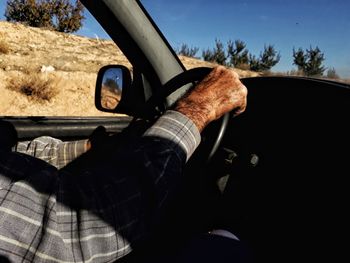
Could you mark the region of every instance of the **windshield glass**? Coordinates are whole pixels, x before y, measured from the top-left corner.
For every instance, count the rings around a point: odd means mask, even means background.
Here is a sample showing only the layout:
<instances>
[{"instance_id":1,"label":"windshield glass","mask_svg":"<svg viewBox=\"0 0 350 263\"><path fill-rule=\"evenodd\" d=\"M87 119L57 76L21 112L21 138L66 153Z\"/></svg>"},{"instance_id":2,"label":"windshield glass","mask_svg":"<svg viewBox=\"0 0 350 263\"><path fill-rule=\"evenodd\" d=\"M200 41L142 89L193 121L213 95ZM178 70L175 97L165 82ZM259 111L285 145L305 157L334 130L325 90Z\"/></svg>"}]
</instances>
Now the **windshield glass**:
<instances>
[{"instance_id":1,"label":"windshield glass","mask_svg":"<svg viewBox=\"0 0 350 263\"><path fill-rule=\"evenodd\" d=\"M291 75L323 78L350 83L350 0L300 0L290 1L276 0L262 1L258 0L242 1L212 1L204 0L180 1L162 0L158 1L140 0L178 55L186 68L222 64L235 70L242 77L248 77L278 75ZM94 92L97 70L106 64L121 64L131 69L131 65L120 50L86 9L78 7L72 17L78 20L73 23L60 23L58 16L53 15L50 20L39 20L46 17L35 18L32 22L31 12L27 17L30 21L19 21L18 10L33 10L33 5L28 9L17 8L18 3L39 4L46 1L11 1L0 2L0 116L100 116L111 115L96 110L94 103Z\"/></svg>"},{"instance_id":2,"label":"windshield glass","mask_svg":"<svg viewBox=\"0 0 350 263\"><path fill-rule=\"evenodd\" d=\"M179 1L164 0L158 1L142 0L143 4L179 55L183 55L230 66L238 69L242 76L251 75L280 75L293 75L319 77L350 81L350 14L350 0L297 0L293 1L275 0L262 1L258 0L242 1L211 1L207 0ZM201 65L196 61L190 61L195 65Z\"/></svg>"}]
</instances>

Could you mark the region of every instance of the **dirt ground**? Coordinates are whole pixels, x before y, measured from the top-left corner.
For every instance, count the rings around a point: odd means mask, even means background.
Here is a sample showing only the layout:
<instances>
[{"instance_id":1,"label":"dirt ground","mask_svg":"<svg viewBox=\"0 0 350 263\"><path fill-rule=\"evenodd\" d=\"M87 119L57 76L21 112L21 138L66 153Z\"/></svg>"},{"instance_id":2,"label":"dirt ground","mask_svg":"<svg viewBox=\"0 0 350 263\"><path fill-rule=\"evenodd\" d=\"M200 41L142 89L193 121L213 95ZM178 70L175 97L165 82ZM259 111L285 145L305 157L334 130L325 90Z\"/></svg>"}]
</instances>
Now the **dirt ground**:
<instances>
[{"instance_id":1,"label":"dirt ground","mask_svg":"<svg viewBox=\"0 0 350 263\"><path fill-rule=\"evenodd\" d=\"M109 64L119 64L131 67L130 63L115 44L111 41L94 39L42 29L29 27L20 24L16 24L0 21L0 116L101 116L112 115L96 110L94 104L94 91L97 71L103 66ZM187 69L200 66L213 66L214 64L187 57L179 57ZM27 83L33 76L47 89L45 99L41 99L38 94L29 89L35 88L33 82ZM257 76L259 73L233 69L242 77ZM44 68L50 66L54 68L51 73L49 69L45 72Z\"/></svg>"}]
</instances>

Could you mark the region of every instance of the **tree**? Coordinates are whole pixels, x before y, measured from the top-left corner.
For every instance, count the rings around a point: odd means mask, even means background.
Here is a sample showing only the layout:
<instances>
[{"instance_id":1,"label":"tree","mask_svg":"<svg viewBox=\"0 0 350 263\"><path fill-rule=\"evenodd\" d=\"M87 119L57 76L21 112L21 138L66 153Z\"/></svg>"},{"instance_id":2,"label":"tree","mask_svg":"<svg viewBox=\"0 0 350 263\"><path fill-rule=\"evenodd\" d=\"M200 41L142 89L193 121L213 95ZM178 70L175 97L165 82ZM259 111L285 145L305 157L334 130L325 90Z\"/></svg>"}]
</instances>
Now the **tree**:
<instances>
[{"instance_id":1,"label":"tree","mask_svg":"<svg viewBox=\"0 0 350 263\"><path fill-rule=\"evenodd\" d=\"M280 54L275 49L273 45L267 45L269 46L264 45L264 51L260 54L259 58L253 55L249 55L249 61L250 69L254 71L267 71L269 70L279 62L281 57Z\"/></svg>"},{"instance_id":2,"label":"tree","mask_svg":"<svg viewBox=\"0 0 350 263\"><path fill-rule=\"evenodd\" d=\"M302 71L303 72L305 68L306 62L306 57L303 50L300 47L296 52L294 48L293 51L293 53L294 63L292 64L297 65L298 69L298 71Z\"/></svg>"},{"instance_id":3,"label":"tree","mask_svg":"<svg viewBox=\"0 0 350 263\"><path fill-rule=\"evenodd\" d=\"M194 57L195 59L197 52L198 54L199 48L197 47L190 47L186 44L182 44L180 48L180 49L177 50L177 54L180 55L186 56L189 57Z\"/></svg>"},{"instance_id":4,"label":"tree","mask_svg":"<svg viewBox=\"0 0 350 263\"><path fill-rule=\"evenodd\" d=\"M324 72L326 69L322 64L324 60L325 60L324 55L318 47L317 46L314 50L311 46L309 50L307 48L305 52L301 47L297 51L293 48L293 54L294 62L293 64L297 66L299 70L303 72L306 76L322 76Z\"/></svg>"},{"instance_id":5,"label":"tree","mask_svg":"<svg viewBox=\"0 0 350 263\"><path fill-rule=\"evenodd\" d=\"M239 40L235 40L233 43L230 39L227 44L227 51L229 59L229 64L237 68L246 68L249 63L249 56L247 48L246 50L246 45L243 41Z\"/></svg>"},{"instance_id":6,"label":"tree","mask_svg":"<svg viewBox=\"0 0 350 263\"><path fill-rule=\"evenodd\" d=\"M260 60L258 58L257 59L255 55L249 54L249 66L250 70L255 71L262 71L261 68L260 64Z\"/></svg>"},{"instance_id":7,"label":"tree","mask_svg":"<svg viewBox=\"0 0 350 263\"><path fill-rule=\"evenodd\" d=\"M54 23L54 27L57 31L62 32L75 32L79 30L82 26L82 20L84 19L83 12L84 7L83 6L80 1L77 0L73 6L69 1L70 0L62 0L56 1L58 0L54 1L53 2L53 14L55 19L56 17L56 23Z\"/></svg>"},{"instance_id":8,"label":"tree","mask_svg":"<svg viewBox=\"0 0 350 263\"><path fill-rule=\"evenodd\" d=\"M216 45L214 49L212 50L208 49L202 52L203 59L206 61L213 62L217 63L221 65L226 65L226 62L227 58L223 43L220 40L216 39L215 42Z\"/></svg>"},{"instance_id":9,"label":"tree","mask_svg":"<svg viewBox=\"0 0 350 263\"><path fill-rule=\"evenodd\" d=\"M281 57L280 53L279 52L278 54L273 45L267 45L269 46L264 46L264 50L262 54L260 55L260 59L262 70L269 70L279 62Z\"/></svg>"},{"instance_id":10,"label":"tree","mask_svg":"<svg viewBox=\"0 0 350 263\"><path fill-rule=\"evenodd\" d=\"M117 81L111 78L107 78L104 82L103 85L107 87L111 90L115 92L116 91L120 91L121 89L118 84Z\"/></svg>"},{"instance_id":11,"label":"tree","mask_svg":"<svg viewBox=\"0 0 350 263\"><path fill-rule=\"evenodd\" d=\"M232 66L238 68L245 69L250 69L254 71L265 71L269 70L274 66L280 61L281 55L275 49L273 45L268 45L264 47L264 51L260 53L260 56L258 57L249 53L244 42L240 40L235 40L235 42L229 40L227 44L227 49L224 48L224 46L220 40L216 39L215 42L216 46L212 49L203 50L202 54L203 60L213 62L226 66Z\"/></svg>"},{"instance_id":12,"label":"tree","mask_svg":"<svg viewBox=\"0 0 350 263\"><path fill-rule=\"evenodd\" d=\"M24 23L29 26L36 27L42 27L51 28L57 31L70 33L79 30L82 25L82 20L84 19L83 12L84 6L77 0L74 5L68 0L8 0L5 15L7 21Z\"/></svg>"},{"instance_id":13,"label":"tree","mask_svg":"<svg viewBox=\"0 0 350 263\"><path fill-rule=\"evenodd\" d=\"M38 2L34 0L11 0L7 2L7 6L5 12L5 16L7 21L23 23L33 27L50 27L51 23L51 16L50 12L47 12L48 4L50 3L44 2Z\"/></svg>"},{"instance_id":14,"label":"tree","mask_svg":"<svg viewBox=\"0 0 350 263\"><path fill-rule=\"evenodd\" d=\"M329 70L328 68L327 74L327 78L332 79L338 79L340 78L335 69L336 68L330 68Z\"/></svg>"}]
</instances>

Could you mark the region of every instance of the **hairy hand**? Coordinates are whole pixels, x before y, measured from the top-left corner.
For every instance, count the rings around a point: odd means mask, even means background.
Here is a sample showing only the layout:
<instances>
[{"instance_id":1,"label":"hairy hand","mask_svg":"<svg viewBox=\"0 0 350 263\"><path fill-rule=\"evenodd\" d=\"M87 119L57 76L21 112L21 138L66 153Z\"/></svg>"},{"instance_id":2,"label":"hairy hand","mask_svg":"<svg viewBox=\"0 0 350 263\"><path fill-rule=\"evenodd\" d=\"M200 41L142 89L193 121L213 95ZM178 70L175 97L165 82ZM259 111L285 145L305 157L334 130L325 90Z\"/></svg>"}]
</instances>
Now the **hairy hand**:
<instances>
[{"instance_id":1,"label":"hairy hand","mask_svg":"<svg viewBox=\"0 0 350 263\"><path fill-rule=\"evenodd\" d=\"M190 118L201 132L208 123L219 118L228 112L232 111L234 116L241 113L245 110L247 102L247 89L241 82L237 73L222 66L218 66L213 69L210 74L206 77L192 90L183 98L179 100L174 110L176 110Z\"/></svg>"}]
</instances>

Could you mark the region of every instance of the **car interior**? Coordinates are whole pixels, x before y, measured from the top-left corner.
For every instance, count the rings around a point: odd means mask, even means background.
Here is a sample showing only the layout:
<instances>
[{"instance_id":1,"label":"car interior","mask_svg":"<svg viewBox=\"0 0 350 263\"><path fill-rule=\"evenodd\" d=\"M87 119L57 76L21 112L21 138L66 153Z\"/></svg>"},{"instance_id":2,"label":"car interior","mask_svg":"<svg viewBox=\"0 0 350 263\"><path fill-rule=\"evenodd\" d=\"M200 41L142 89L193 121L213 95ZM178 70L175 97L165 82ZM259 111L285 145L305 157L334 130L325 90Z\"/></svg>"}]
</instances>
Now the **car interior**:
<instances>
[{"instance_id":1,"label":"car interior","mask_svg":"<svg viewBox=\"0 0 350 263\"><path fill-rule=\"evenodd\" d=\"M186 166L185 180L164 214L164 225L160 225L155 242L167 248L184 236L175 233L195 233L217 227L226 227L247 244L256 262L281 262L290 261L315 262L316 258L336 263L348 250L346 243L347 214L349 186L348 180L350 160L349 120L350 85L342 83L314 78L282 76L243 78L242 81L248 90L248 106L244 113L234 118L227 115L211 124L203 131L201 144ZM0 123L9 123L15 128L18 140L28 140L45 134L64 140L85 139L99 126L103 126L109 134L118 134L136 119L145 120L145 127L172 106L189 89L209 73L210 68L185 69L181 62L140 1L82 0L83 4L99 22L129 60L133 67L132 75L124 66L111 65L100 70L96 84L95 104L98 109L108 112L123 113L129 116L82 118L34 117L0 117ZM110 107L103 103L105 76L113 73L121 81L122 92L119 103ZM125 262L142 261L139 257L129 256ZM1 135L6 137L8 130L2 128Z\"/></svg>"}]
</instances>

